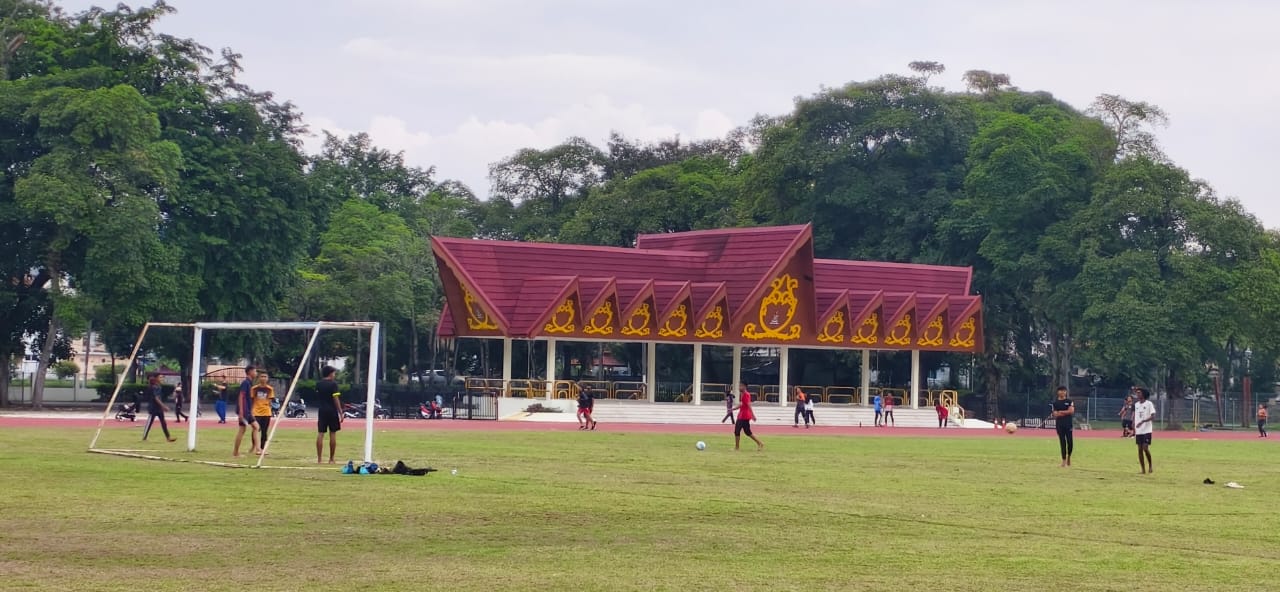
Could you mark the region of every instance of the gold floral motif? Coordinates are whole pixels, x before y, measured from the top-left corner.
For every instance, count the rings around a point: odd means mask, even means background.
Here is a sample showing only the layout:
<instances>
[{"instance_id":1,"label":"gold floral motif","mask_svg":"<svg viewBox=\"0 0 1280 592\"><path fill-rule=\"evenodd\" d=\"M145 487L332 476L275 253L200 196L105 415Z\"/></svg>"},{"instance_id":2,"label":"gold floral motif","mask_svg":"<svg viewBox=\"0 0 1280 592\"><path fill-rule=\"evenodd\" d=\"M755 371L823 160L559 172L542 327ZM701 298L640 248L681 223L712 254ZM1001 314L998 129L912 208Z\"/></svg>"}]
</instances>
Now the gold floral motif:
<instances>
[{"instance_id":1,"label":"gold floral motif","mask_svg":"<svg viewBox=\"0 0 1280 592\"><path fill-rule=\"evenodd\" d=\"M911 329L912 327L911 314L906 314L897 322L886 337L885 342L886 345L911 345Z\"/></svg>"},{"instance_id":2,"label":"gold floral motif","mask_svg":"<svg viewBox=\"0 0 1280 592\"><path fill-rule=\"evenodd\" d=\"M595 310L588 323L584 328L582 332L592 335L611 335L614 330L612 323L614 314L611 300L607 299ZM603 323L597 323L597 319L603 317Z\"/></svg>"},{"instance_id":3,"label":"gold floral motif","mask_svg":"<svg viewBox=\"0 0 1280 592\"><path fill-rule=\"evenodd\" d=\"M844 332L845 326L844 310L839 310L828 321L825 325L822 333L817 337L818 341L826 343L843 343L845 338Z\"/></svg>"},{"instance_id":4,"label":"gold floral motif","mask_svg":"<svg viewBox=\"0 0 1280 592\"><path fill-rule=\"evenodd\" d=\"M742 335L748 339L757 340L772 338L783 341L797 340L800 336L803 327L797 324L792 324L797 308L798 300L794 293L799 281L784 273L771 283L772 291L761 302L759 310L759 325L749 322L743 329ZM769 309L773 306L783 307L786 311L784 318L779 319L779 315L769 316Z\"/></svg>"},{"instance_id":5,"label":"gold floral motif","mask_svg":"<svg viewBox=\"0 0 1280 592\"><path fill-rule=\"evenodd\" d=\"M944 324L942 315L938 315L928 324L916 343L921 346L934 347L943 345Z\"/></svg>"},{"instance_id":6,"label":"gold floral motif","mask_svg":"<svg viewBox=\"0 0 1280 592\"><path fill-rule=\"evenodd\" d=\"M976 317L970 316L961 326L950 339L950 346L957 347L971 348L975 345L976 323Z\"/></svg>"},{"instance_id":7,"label":"gold floral motif","mask_svg":"<svg viewBox=\"0 0 1280 592\"><path fill-rule=\"evenodd\" d=\"M545 333L573 333L575 329L574 321L576 313L572 297L567 299L556 310L549 321L544 327ZM559 320L563 317L563 321Z\"/></svg>"},{"instance_id":8,"label":"gold floral motif","mask_svg":"<svg viewBox=\"0 0 1280 592\"><path fill-rule=\"evenodd\" d=\"M717 305L708 315L701 325L695 332L695 337L717 339L723 337L723 310L721 306ZM708 323L714 320L714 325L709 326Z\"/></svg>"},{"instance_id":9,"label":"gold floral motif","mask_svg":"<svg viewBox=\"0 0 1280 592\"><path fill-rule=\"evenodd\" d=\"M688 316L685 304L681 304L672 314L658 331L659 336L666 337L683 337L687 335L687 326ZM678 325L673 326L672 322L678 319Z\"/></svg>"},{"instance_id":10,"label":"gold floral motif","mask_svg":"<svg viewBox=\"0 0 1280 592\"><path fill-rule=\"evenodd\" d=\"M866 345L877 344L879 339L878 334L879 328L878 313L874 312L867 317L859 328L857 332L851 339L851 343Z\"/></svg>"},{"instance_id":11,"label":"gold floral motif","mask_svg":"<svg viewBox=\"0 0 1280 592\"><path fill-rule=\"evenodd\" d=\"M648 325L651 319L650 306L648 302L645 302L634 312L628 320L627 325L621 329L622 334L630 336L648 336L651 331Z\"/></svg>"},{"instance_id":12,"label":"gold floral motif","mask_svg":"<svg viewBox=\"0 0 1280 592\"><path fill-rule=\"evenodd\" d=\"M478 304L470 291L463 287L464 303L467 313L467 323L470 330L492 330L499 327Z\"/></svg>"}]
</instances>

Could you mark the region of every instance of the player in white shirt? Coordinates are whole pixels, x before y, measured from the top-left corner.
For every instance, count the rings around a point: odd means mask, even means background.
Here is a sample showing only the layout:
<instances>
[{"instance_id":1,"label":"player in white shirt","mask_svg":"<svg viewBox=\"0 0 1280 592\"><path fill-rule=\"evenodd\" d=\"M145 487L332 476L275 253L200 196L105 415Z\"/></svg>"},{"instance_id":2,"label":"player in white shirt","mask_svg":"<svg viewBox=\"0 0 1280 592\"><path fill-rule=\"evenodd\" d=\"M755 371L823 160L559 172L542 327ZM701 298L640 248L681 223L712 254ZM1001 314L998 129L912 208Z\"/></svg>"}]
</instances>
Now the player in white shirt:
<instances>
[{"instance_id":1,"label":"player in white shirt","mask_svg":"<svg viewBox=\"0 0 1280 592\"><path fill-rule=\"evenodd\" d=\"M1155 406L1149 399L1150 393L1146 388L1138 387L1132 387L1138 397L1138 401L1134 407L1134 426L1135 440L1138 446L1138 453L1142 474L1153 473L1154 468L1149 448L1152 441L1153 423L1156 412Z\"/></svg>"}]
</instances>

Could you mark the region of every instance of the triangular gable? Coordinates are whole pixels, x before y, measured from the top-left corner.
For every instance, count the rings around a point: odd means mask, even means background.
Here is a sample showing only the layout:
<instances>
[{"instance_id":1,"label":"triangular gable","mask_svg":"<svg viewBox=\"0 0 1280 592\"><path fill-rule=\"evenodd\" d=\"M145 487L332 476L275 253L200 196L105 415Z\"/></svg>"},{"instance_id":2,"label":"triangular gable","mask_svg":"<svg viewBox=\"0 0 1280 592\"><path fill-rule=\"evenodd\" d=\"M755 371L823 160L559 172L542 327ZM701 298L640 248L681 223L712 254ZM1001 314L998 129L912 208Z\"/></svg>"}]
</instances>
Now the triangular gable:
<instances>
[{"instance_id":1,"label":"triangular gable","mask_svg":"<svg viewBox=\"0 0 1280 592\"><path fill-rule=\"evenodd\" d=\"M620 316L621 334L626 337L647 337L656 331L654 281L640 282L638 288L635 282L618 282L617 287L620 302L626 302Z\"/></svg>"},{"instance_id":2,"label":"triangular gable","mask_svg":"<svg viewBox=\"0 0 1280 592\"><path fill-rule=\"evenodd\" d=\"M658 317L658 336L669 338L682 338L687 336L689 332L690 319L692 315L691 292L691 282L685 282L677 286L673 295L670 291L671 286L661 283L655 284L655 290L657 301L660 305L667 299L666 295L670 294L668 303L662 308L662 312Z\"/></svg>"},{"instance_id":3,"label":"triangular gable","mask_svg":"<svg viewBox=\"0 0 1280 592\"><path fill-rule=\"evenodd\" d=\"M975 352L983 350L982 311L980 298L971 296L962 298L953 298L950 304L952 314L951 321L948 331L949 336L947 345L951 348L960 348Z\"/></svg>"},{"instance_id":4,"label":"triangular gable","mask_svg":"<svg viewBox=\"0 0 1280 592\"><path fill-rule=\"evenodd\" d=\"M443 306L439 322L436 331L437 336L442 337L452 337L456 335L449 303L448 304L447 298Z\"/></svg>"},{"instance_id":5,"label":"triangular gable","mask_svg":"<svg viewBox=\"0 0 1280 592\"><path fill-rule=\"evenodd\" d=\"M848 337L850 323L849 319L850 315L848 299L849 290L841 290L833 296L829 293L818 300L822 311L818 321L819 332L817 338L819 342L829 344L843 344Z\"/></svg>"},{"instance_id":6,"label":"triangular gable","mask_svg":"<svg viewBox=\"0 0 1280 592\"><path fill-rule=\"evenodd\" d=\"M884 320L882 311L885 296L883 291L870 292L850 291L848 297L850 311L856 311L850 324L851 331L850 344L869 346L880 344L880 328Z\"/></svg>"},{"instance_id":7,"label":"triangular gable","mask_svg":"<svg viewBox=\"0 0 1280 592\"><path fill-rule=\"evenodd\" d=\"M460 264L444 244L436 241L432 241L432 248L440 273L446 301L454 305L449 308L455 334L461 330L468 334L492 332L502 333L508 331L512 326L506 315Z\"/></svg>"},{"instance_id":8,"label":"triangular gable","mask_svg":"<svg viewBox=\"0 0 1280 592\"><path fill-rule=\"evenodd\" d=\"M619 320L620 314L615 280L609 279L602 288L598 289L596 297L582 310L591 312L584 319L583 326L581 330L584 335L598 337L612 336L620 327Z\"/></svg>"},{"instance_id":9,"label":"triangular gable","mask_svg":"<svg viewBox=\"0 0 1280 592\"><path fill-rule=\"evenodd\" d=\"M793 294L799 287L799 281L807 277L808 291L812 294L813 273L812 252L812 228L808 225L800 227L786 247L780 251L775 259L755 285L740 302L740 308L733 317L733 327L739 327L748 322L752 314L757 312L752 304L760 302L767 297L776 297L789 292ZM797 285L793 286L777 284L778 279L791 264L802 248L807 246L807 268L803 273L801 278L793 277ZM769 330L758 326L755 330L757 334L770 334ZM731 294L731 303L734 299Z\"/></svg>"},{"instance_id":10,"label":"triangular gable","mask_svg":"<svg viewBox=\"0 0 1280 592\"><path fill-rule=\"evenodd\" d=\"M916 325L916 293L907 294L886 294L885 311L892 311L883 328L883 343L887 346L911 346L914 340Z\"/></svg>"},{"instance_id":11,"label":"triangular gable","mask_svg":"<svg viewBox=\"0 0 1280 592\"><path fill-rule=\"evenodd\" d=\"M949 295L918 295L917 310L924 312L920 316L920 326L915 345L926 348L939 348L945 345L948 337Z\"/></svg>"},{"instance_id":12,"label":"triangular gable","mask_svg":"<svg viewBox=\"0 0 1280 592\"><path fill-rule=\"evenodd\" d=\"M520 289L521 301L518 318L527 321L526 331L529 336L545 335L551 337L574 333L581 322L581 305L577 290L577 276L566 278L551 277L526 279Z\"/></svg>"},{"instance_id":13,"label":"triangular gable","mask_svg":"<svg viewBox=\"0 0 1280 592\"><path fill-rule=\"evenodd\" d=\"M710 295L705 296L696 316L694 336L703 339L719 339L723 338L729 315L727 300L727 286L722 282L713 287Z\"/></svg>"}]
</instances>

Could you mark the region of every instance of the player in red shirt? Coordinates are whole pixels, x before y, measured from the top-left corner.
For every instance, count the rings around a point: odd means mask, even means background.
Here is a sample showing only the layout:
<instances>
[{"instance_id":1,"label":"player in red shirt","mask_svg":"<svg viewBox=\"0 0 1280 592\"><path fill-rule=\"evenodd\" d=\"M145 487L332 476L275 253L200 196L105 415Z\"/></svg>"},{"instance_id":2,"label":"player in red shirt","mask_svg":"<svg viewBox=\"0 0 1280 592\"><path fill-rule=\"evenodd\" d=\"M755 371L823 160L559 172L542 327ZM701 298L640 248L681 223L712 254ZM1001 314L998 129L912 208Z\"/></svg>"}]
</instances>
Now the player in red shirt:
<instances>
[{"instance_id":1,"label":"player in red shirt","mask_svg":"<svg viewBox=\"0 0 1280 592\"><path fill-rule=\"evenodd\" d=\"M762 442L752 434L750 423L755 417L751 405L751 397L749 392L744 385L740 385L740 401L738 405L735 409L738 412L734 430L735 440L735 451L739 450L741 435L744 433L752 440L756 442L759 450L763 450L764 446Z\"/></svg>"}]
</instances>

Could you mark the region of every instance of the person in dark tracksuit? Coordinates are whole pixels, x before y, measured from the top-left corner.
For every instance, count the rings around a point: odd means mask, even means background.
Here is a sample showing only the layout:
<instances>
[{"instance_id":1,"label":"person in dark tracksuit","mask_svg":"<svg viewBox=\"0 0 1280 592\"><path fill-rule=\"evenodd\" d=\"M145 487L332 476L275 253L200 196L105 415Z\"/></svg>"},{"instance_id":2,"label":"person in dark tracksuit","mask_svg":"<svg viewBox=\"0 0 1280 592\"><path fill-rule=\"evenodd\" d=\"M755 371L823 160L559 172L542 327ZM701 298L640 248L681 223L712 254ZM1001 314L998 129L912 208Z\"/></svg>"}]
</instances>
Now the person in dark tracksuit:
<instances>
[{"instance_id":1,"label":"person in dark tracksuit","mask_svg":"<svg viewBox=\"0 0 1280 592\"><path fill-rule=\"evenodd\" d=\"M722 423L728 422L733 423L734 421L734 415L733 413L735 396L732 389L732 384L726 388L725 398L724 398L726 409L726 415L722 419Z\"/></svg>"},{"instance_id":2,"label":"person in dark tracksuit","mask_svg":"<svg viewBox=\"0 0 1280 592\"><path fill-rule=\"evenodd\" d=\"M163 391L158 375L152 375L148 379L149 383L145 390L145 396L148 403L149 418L143 432L142 440L146 441L153 423L158 419L164 434L168 442L176 441L169 432L165 418L168 409L163 400Z\"/></svg>"},{"instance_id":3,"label":"person in dark tracksuit","mask_svg":"<svg viewBox=\"0 0 1280 592\"><path fill-rule=\"evenodd\" d=\"M1071 456L1073 452L1073 416L1075 411L1073 403L1068 397L1068 390L1064 385L1057 388L1055 400L1052 404L1052 416L1055 420L1056 431L1059 441L1062 461L1060 467L1071 467Z\"/></svg>"}]
</instances>

